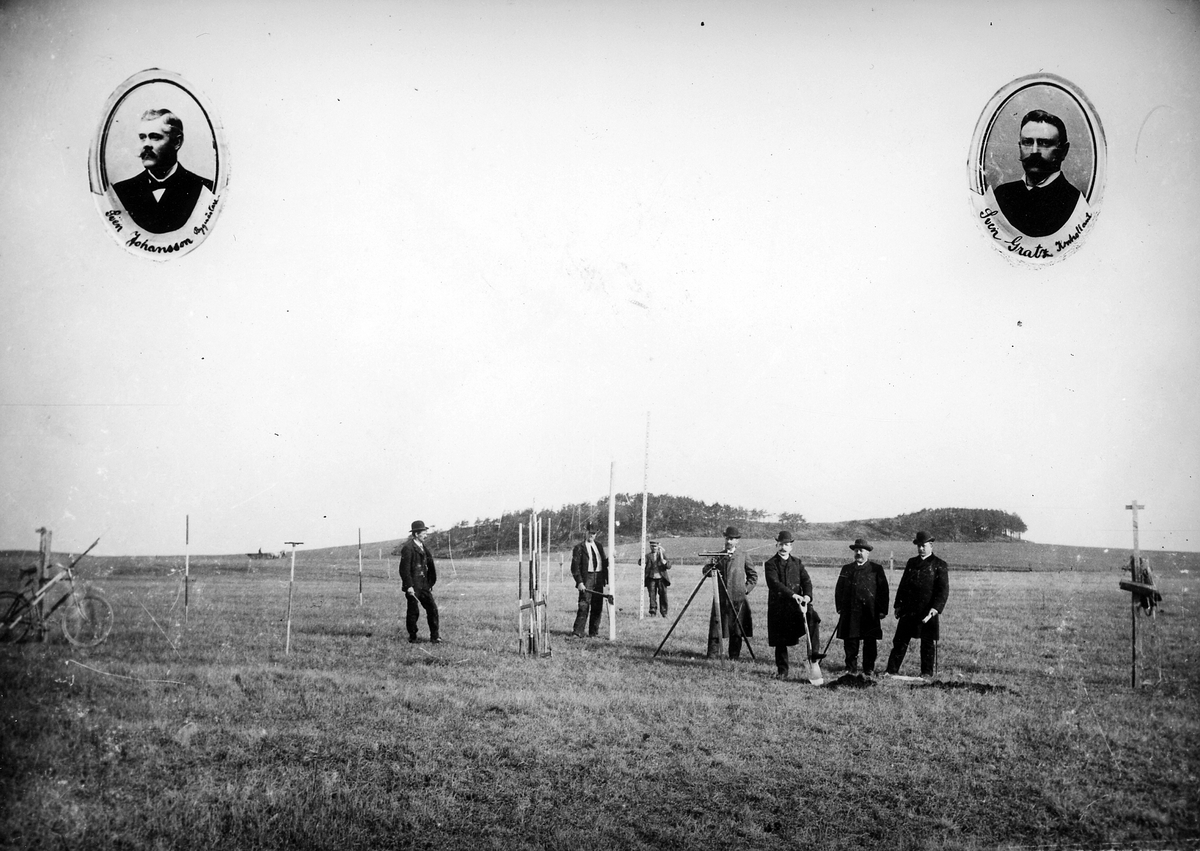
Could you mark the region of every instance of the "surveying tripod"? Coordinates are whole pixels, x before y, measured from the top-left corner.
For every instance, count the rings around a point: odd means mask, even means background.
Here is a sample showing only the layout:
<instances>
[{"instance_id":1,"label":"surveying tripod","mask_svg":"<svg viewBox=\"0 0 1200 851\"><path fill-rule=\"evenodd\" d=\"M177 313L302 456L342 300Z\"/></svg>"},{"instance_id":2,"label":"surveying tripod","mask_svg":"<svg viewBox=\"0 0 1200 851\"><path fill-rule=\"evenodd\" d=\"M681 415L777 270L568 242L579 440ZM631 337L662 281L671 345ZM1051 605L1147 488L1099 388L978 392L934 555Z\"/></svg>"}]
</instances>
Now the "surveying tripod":
<instances>
[{"instance_id":1,"label":"surveying tripod","mask_svg":"<svg viewBox=\"0 0 1200 851\"><path fill-rule=\"evenodd\" d=\"M710 618L710 632L713 617L718 618L718 626L723 618L721 594L722 590L731 612L732 629L736 629L750 653L752 660L756 658L748 637L743 633L740 618L741 610L733 607L733 602L724 575L724 569L731 553L724 551L717 552L701 552L696 555L708 558L709 562L703 569L701 578L655 652L652 658L656 658L675 628L706 581L712 578L713 608Z\"/></svg>"}]
</instances>

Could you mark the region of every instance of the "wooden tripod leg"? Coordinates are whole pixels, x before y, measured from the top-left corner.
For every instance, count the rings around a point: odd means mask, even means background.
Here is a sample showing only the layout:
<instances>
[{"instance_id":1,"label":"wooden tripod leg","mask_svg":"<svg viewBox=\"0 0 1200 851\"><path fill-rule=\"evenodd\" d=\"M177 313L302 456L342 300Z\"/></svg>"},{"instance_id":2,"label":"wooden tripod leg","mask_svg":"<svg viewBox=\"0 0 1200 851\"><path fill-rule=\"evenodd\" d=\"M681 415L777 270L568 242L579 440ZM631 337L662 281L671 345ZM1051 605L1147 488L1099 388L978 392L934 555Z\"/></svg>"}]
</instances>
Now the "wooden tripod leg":
<instances>
[{"instance_id":1,"label":"wooden tripod leg","mask_svg":"<svg viewBox=\"0 0 1200 851\"><path fill-rule=\"evenodd\" d=\"M733 620L741 638L745 641L746 646L750 653L752 659L756 661L756 657L749 639L743 632L740 622L740 616L741 610L740 608L733 612ZM726 597L730 602L732 610L732 598L727 585L722 574L718 570L716 574L721 587L725 590Z\"/></svg>"},{"instance_id":2,"label":"wooden tripod leg","mask_svg":"<svg viewBox=\"0 0 1200 851\"><path fill-rule=\"evenodd\" d=\"M655 659L670 636L704 583L709 576L703 574L700 580L680 611L678 615L652 657Z\"/></svg>"}]
</instances>

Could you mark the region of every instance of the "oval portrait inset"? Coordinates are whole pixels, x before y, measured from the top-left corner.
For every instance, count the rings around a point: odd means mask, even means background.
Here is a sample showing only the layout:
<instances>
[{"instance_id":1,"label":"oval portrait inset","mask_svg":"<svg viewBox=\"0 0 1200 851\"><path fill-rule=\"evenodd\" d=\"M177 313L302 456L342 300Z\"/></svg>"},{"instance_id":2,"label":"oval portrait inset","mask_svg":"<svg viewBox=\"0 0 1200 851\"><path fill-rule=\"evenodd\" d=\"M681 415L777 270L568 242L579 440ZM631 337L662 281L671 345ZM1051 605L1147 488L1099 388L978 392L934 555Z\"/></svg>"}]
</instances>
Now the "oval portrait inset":
<instances>
[{"instance_id":1,"label":"oval portrait inset","mask_svg":"<svg viewBox=\"0 0 1200 851\"><path fill-rule=\"evenodd\" d=\"M996 92L977 123L968 160L970 197L981 227L993 245L1016 263L1037 267L1059 261L1077 250L1094 227L1100 208L1106 173L1106 144L1100 120L1082 92L1066 80L1053 75L1037 74L1018 79Z\"/></svg>"},{"instance_id":2,"label":"oval portrait inset","mask_svg":"<svg viewBox=\"0 0 1200 851\"><path fill-rule=\"evenodd\" d=\"M199 245L213 229L222 206L229 170L222 126L208 101L177 74L150 68L125 80L109 98L89 153L89 182L107 229L122 247L137 255L162 260L188 253Z\"/></svg>"}]
</instances>

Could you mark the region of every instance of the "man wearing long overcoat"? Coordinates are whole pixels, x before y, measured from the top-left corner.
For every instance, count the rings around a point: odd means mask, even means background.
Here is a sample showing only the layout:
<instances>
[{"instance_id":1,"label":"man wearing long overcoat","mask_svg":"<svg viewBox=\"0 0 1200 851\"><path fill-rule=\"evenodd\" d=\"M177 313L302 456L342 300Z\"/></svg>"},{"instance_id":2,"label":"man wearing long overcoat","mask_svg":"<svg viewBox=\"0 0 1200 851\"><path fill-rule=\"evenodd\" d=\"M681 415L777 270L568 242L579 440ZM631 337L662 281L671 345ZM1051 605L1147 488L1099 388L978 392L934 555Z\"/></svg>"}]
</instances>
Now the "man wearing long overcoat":
<instances>
[{"instance_id":1,"label":"man wearing long overcoat","mask_svg":"<svg viewBox=\"0 0 1200 851\"><path fill-rule=\"evenodd\" d=\"M883 638L881 620L887 615L890 589L882 564L868 560L867 553L874 549L865 539L859 538L849 547L854 553L854 561L842 567L835 589L835 604L839 617L837 636L843 640L847 673L857 673L860 644L862 649L862 671L873 676L877 657L877 641Z\"/></svg>"},{"instance_id":2,"label":"man wearing long overcoat","mask_svg":"<svg viewBox=\"0 0 1200 851\"><path fill-rule=\"evenodd\" d=\"M920 530L912 542L918 546L918 556L911 558L907 562L896 593L894 608L898 623L887 667L888 674L897 674L905 656L909 641L914 638L920 638L921 677L931 677L935 674L936 656L936 643L940 636L939 620L948 598L949 584L947 563L932 553L934 537Z\"/></svg>"},{"instance_id":3,"label":"man wearing long overcoat","mask_svg":"<svg viewBox=\"0 0 1200 851\"><path fill-rule=\"evenodd\" d=\"M807 631L808 659L812 663L819 655L819 617L812 605L813 588L810 577L801 560L790 553L795 539L790 531L782 529L776 537L777 553L764 564L764 571L768 594L767 624L768 634L768 645L774 647L778 679L786 679L789 668L788 647L798 645Z\"/></svg>"},{"instance_id":4,"label":"man wearing long overcoat","mask_svg":"<svg viewBox=\"0 0 1200 851\"><path fill-rule=\"evenodd\" d=\"M406 626L410 643L417 642L418 625L420 606L425 608L431 643L441 643L439 613L433 594L433 588L437 580L436 568L433 556L424 542L429 528L420 520L412 522L410 538L401 546L399 572L407 603Z\"/></svg>"},{"instance_id":5,"label":"man wearing long overcoat","mask_svg":"<svg viewBox=\"0 0 1200 851\"><path fill-rule=\"evenodd\" d=\"M728 526L725 531L725 548L722 554L715 557L705 569L706 576L717 570L724 583L718 582L720 607L718 612L716 601L711 612L707 657L712 658L722 655L724 640L728 638L728 655L730 659L738 659L744 639L753 636L753 620L747 597L757 583L758 574L745 552L736 549L742 535L734 526Z\"/></svg>"}]
</instances>

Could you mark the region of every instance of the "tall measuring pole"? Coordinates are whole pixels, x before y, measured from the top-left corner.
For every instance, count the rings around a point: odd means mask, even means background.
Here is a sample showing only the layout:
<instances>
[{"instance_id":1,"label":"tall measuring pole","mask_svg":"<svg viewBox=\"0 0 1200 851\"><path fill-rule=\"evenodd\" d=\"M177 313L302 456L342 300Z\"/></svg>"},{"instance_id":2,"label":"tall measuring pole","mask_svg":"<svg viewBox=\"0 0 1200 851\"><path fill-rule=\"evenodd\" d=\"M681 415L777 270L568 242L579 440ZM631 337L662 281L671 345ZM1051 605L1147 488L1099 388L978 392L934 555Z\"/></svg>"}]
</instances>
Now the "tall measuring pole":
<instances>
[{"instance_id":1,"label":"tall measuring pole","mask_svg":"<svg viewBox=\"0 0 1200 851\"><path fill-rule=\"evenodd\" d=\"M616 596L616 574L615 529L615 460L610 464L610 487L608 513L608 550L610 566L609 575L609 641L616 641L616 615L617 611Z\"/></svg>"},{"instance_id":2,"label":"tall measuring pole","mask_svg":"<svg viewBox=\"0 0 1200 851\"><path fill-rule=\"evenodd\" d=\"M189 553L190 531L190 515L185 515L185 573L184 577L185 621L185 627L188 623L189 603Z\"/></svg>"},{"instance_id":3,"label":"tall measuring pole","mask_svg":"<svg viewBox=\"0 0 1200 851\"><path fill-rule=\"evenodd\" d=\"M290 653L290 631L294 581L295 569L295 547L304 543L302 542L289 541L284 543L292 546L291 559L291 570L289 586L285 648L285 655Z\"/></svg>"},{"instance_id":4,"label":"tall measuring pole","mask_svg":"<svg viewBox=\"0 0 1200 851\"><path fill-rule=\"evenodd\" d=\"M358 557L359 579L359 606L363 606L363 580L362 557L361 527L358 528Z\"/></svg>"},{"instance_id":5,"label":"tall measuring pole","mask_svg":"<svg viewBox=\"0 0 1200 851\"><path fill-rule=\"evenodd\" d=\"M639 562L645 572L646 566L648 532L647 528L648 506L648 467L650 423L650 414L648 410L647 415L645 444L641 532L641 558ZM643 619L644 614L646 594L639 591L639 620Z\"/></svg>"}]
</instances>

